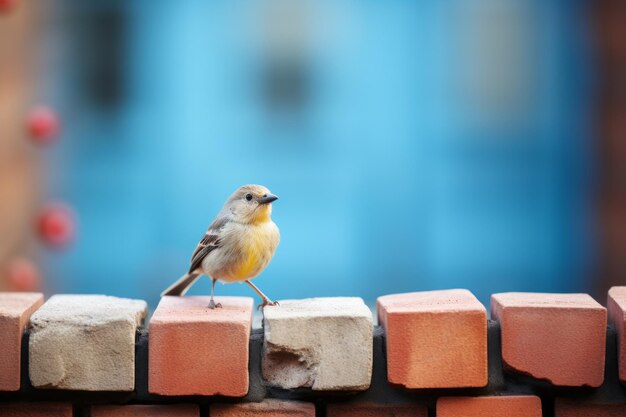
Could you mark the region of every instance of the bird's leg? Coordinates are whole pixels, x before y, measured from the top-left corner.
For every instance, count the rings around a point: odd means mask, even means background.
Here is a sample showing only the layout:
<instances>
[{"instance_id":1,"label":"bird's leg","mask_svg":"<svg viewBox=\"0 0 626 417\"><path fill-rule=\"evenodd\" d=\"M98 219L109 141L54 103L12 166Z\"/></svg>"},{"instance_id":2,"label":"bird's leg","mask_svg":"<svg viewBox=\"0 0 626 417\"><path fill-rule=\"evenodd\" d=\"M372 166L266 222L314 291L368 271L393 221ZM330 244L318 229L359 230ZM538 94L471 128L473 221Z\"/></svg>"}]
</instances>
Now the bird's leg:
<instances>
[{"instance_id":1,"label":"bird's leg","mask_svg":"<svg viewBox=\"0 0 626 417\"><path fill-rule=\"evenodd\" d=\"M244 281L263 299L262 305L261 303L258 308L262 308L269 305L270 306L275 306L279 305L279 303L275 301L271 301L262 291L248 280Z\"/></svg>"},{"instance_id":2,"label":"bird's leg","mask_svg":"<svg viewBox=\"0 0 626 417\"><path fill-rule=\"evenodd\" d=\"M221 303L215 303L214 298L214 290L215 284L217 280L212 278L212 282L211 295L210 301L208 307L209 309L222 308L222 307Z\"/></svg>"}]
</instances>

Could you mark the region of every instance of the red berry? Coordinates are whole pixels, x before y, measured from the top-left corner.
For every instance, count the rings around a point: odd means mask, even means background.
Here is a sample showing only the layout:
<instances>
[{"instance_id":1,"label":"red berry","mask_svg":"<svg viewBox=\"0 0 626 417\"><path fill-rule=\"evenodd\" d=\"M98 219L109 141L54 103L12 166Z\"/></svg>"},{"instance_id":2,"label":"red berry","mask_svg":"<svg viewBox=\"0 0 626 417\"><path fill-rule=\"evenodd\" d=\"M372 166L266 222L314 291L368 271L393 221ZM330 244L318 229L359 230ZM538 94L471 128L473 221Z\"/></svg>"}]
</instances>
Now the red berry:
<instances>
[{"instance_id":1,"label":"red berry","mask_svg":"<svg viewBox=\"0 0 626 417\"><path fill-rule=\"evenodd\" d=\"M5 12L9 12L15 5L15 1L13 0L0 0L0 13Z\"/></svg>"},{"instance_id":2,"label":"red berry","mask_svg":"<svg viewBox=\"0 0 626 417\"><path fill-rule=\"evenodd\" d=\"M50 204L42 210L39 216L38 223L38 231L41 239L48 244L54 247L61 247L66 245L73 239L75 232L75 225L73 212L69 207L59 204Z\"/></svg>"},{"instance_id":3,"label":"red berry","mask_svg":"<svg viewBox=\"0 0 626 417\"><path fill-rule=\"evenodd\" d=\"M47 107L38 107L32 110L28 118L27 126L31 137L37 144L48 144L54 141L60 130L60 124L57 116L53 110Z\"/></svg>"},{"instance_id":4,"label":"red berry","mask_svg":"<svg viewBox=\"0 0 626 417\"><path fill-rule=\"evenodd\" d=\"M20 291L39 291L41 288L41 277L39 269L33 261L23 258L19 258L11 261L8 267L7 275L9 287L13 290Z\"/></svg>"}]
</instances>

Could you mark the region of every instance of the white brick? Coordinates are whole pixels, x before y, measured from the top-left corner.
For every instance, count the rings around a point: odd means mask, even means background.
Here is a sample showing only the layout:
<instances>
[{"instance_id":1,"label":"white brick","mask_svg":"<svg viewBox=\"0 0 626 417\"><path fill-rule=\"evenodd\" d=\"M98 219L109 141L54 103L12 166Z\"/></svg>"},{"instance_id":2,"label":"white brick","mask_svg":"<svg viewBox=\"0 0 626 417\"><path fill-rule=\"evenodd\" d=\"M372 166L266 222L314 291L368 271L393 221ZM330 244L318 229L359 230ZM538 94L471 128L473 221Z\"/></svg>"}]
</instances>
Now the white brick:
<instances>
[{"instance_id":1,"label":"white brick","mask_svg":"<svg viewBox=\"0 0 626 417\"><path fill-rule=\"evenodd\" d=\"M264 378L270 385L286 389L302 387L310 387L314 390L322 391L337 390L365 390L370 386L372 367L372 341L373 333L371 312L361 298L315 298L313 299L280 301L280 306L264 307L264 328L265 334L263 363L262 367Z\"/></svg>"},{"instance_id":2,"label":"white brick","mask_svg":"<svg viewBox=\"0 0 626 417\"><path fill-rule=\"evenodd\" d=\"M31 332L29 346L29 372L32 385L39 388L48 388L95 391L133 391L135 382L135 336L137 327L147 315L147 304L143 301L96 295L57 295L52 297L37 311L31 317Z\"/></svg>"}]
</instances>

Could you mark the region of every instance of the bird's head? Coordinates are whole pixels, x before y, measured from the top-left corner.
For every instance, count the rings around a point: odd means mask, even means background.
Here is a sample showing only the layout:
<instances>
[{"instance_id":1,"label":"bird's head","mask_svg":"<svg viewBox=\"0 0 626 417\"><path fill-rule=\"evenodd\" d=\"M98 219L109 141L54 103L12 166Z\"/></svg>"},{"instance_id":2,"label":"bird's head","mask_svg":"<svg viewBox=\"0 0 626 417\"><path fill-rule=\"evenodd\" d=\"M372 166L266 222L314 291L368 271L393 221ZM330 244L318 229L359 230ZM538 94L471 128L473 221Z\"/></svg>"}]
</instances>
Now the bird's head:
<instances>
[{"instance_id":1,"label":"bird's head","mask_svg":"<svg viewBox=\"0 0 626 417\"><path fill-rule=\"evenodd\" d=\"M230 196L225 205L224 209L229 211L235 220L242 223L255 224L271 221L272 203L279 198L273 194L266 187L259 185L244 185L238 189Z\"/></svg>"}]
</instances>

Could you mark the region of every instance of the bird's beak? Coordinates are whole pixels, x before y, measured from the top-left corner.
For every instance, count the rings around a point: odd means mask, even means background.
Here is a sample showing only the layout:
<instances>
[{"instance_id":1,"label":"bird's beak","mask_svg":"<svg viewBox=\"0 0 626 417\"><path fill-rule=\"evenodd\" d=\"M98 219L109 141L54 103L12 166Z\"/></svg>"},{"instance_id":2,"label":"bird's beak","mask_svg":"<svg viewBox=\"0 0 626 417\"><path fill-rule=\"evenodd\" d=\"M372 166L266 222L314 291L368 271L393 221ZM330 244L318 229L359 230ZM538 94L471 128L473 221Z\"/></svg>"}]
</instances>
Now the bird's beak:
<instances>
[{"instance_id":1,"label":"bird's beak","mask_svg":"<svg viewBox=\"0 0 626 417\"><path fill-rule=\"evenodd\" d=\"M277 200L279 198L275 195L270 193L263 196L257 200L259 203L260 204L268 204L273 202Z\"/></svg>"}]
</instances>

